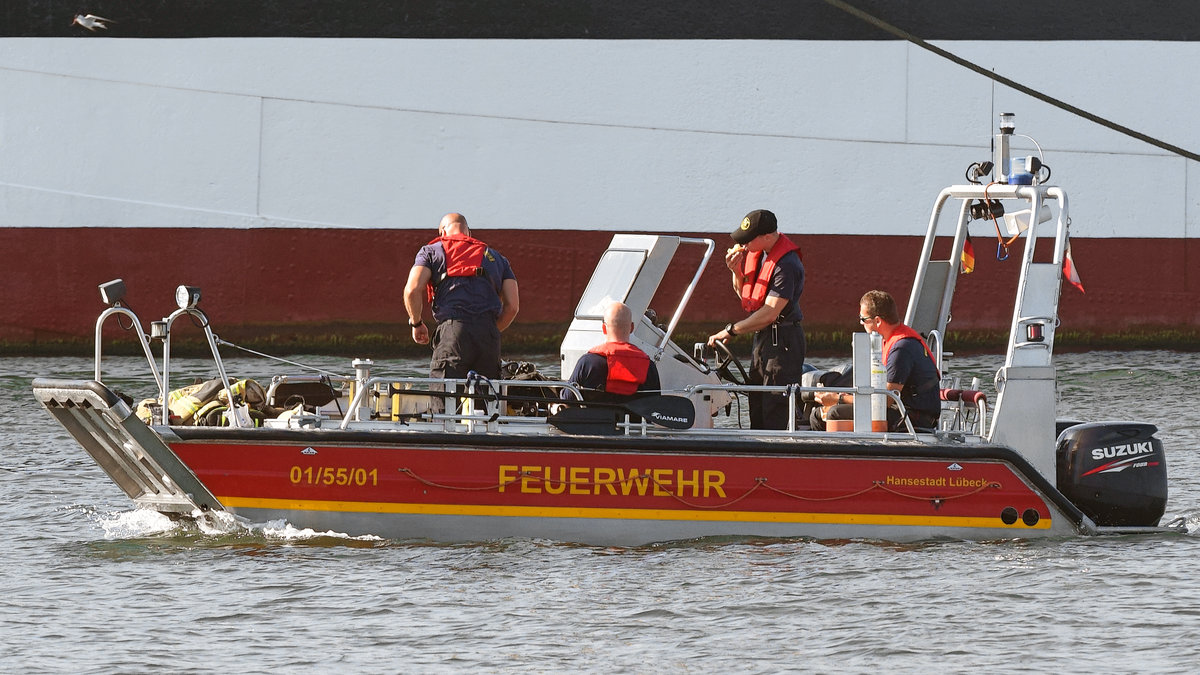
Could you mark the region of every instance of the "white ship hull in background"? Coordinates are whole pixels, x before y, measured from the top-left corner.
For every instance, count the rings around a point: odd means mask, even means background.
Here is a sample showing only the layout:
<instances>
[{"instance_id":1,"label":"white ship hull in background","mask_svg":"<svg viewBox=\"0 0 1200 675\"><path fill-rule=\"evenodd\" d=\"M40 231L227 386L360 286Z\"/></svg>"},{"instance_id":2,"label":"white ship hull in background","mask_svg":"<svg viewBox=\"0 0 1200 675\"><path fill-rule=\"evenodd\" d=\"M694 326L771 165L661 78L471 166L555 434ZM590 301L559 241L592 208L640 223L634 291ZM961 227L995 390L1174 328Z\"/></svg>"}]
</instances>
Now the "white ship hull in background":
<instances>
[{"instance_id":1,"label":"white ship hull in background","mask_svg":"<svg viewBox=\"0 0 1200 675\"><path fill-rule=\"evenodd\" d=\"M141 35L164 34L164 27L126 19L98 37L6 39L0 46L0 244L7 249L54 248L71 275L52 279L43 260L18 260L3 273L11 293L0 301L0 341L89 336L91 304L72 304L83 292L47 299L37 289L127 276L134 288L169 289L184 277L243 313L223 317L225 326L326 322L394 322L398 306L330 281L363 266L378 270L371 288L402 287L412 246L428 237L441 213L463 211L486 240L499 243L530 291L568 290L522 309L520 324L564 321L583 282L569 275L594 263L613 231L723 235L751 208L770 208L804 243L810 270L806 319L812 326L837 323L863 290L843 284L845 253L880 262L878 284L902 296L911 280L886 263L928 212L927 194L961 178L967 165L991 156L982 144L1000 111L1017 113L1017 133L1050 140L1054 176L1079 186L1071 238L1089 296L1064 302L1063 319L1070 328L1200 324L1200 278L1187 272L1188 250L1196 253L1199 174L1181 157L1062 111L902 40L883 39L309 39L299 38L111 39L140 25ZM1137 40L1066 40L1055 35L1038 41L934 40L940 48L1090 112L1185 148L1200 148L1200 129L1192 124L1200 76L1200 42ZM246 274L283 287L302 287L309 311L243 302ZM125 257L140 238L181 242L165 269L130 271ZM724 322L737 306L724 290L697 319ZM237 273L200 263L197 241L210 245ZM1156 277L1109 274L1116 267L1157 270L1176 285L1165 293ZM1039 154L1032 141L1017 137L1013 154ZM1004 330L1001 312L973 327ZM981 264L994 256L986 238L977 251ZM318 265L329 275L296 279ZM972 235L993 236L981 220ZM565 238L564 231L601 234Z\"/></svg>"},{"instance_id":2,"label":"white ship hull in background","mask_svg":"<svg viewBox=\"0 0 1200 675\"><path fill-rule=\"evenodd\" d=\"M1018 131L1053 140L1054 171L1086 185L1073 236L1183 238L1197 229L1187 195L1200 194L1200 172L1188 171L1185 160L1041 103L904 42L212 39L204 40L8 40L0 43L0 82L5 92L0 224L10 227L327 227L429 229L449 207L475 216L483 228L723 232L752 205L769 206L799 232L883 235L906 233L896 222L921 222L929 204L914 198L962 176L965 156L988 157L980 142L1002 110L1038 124ZM1087 42L1014 44L964 41L941 44L944 48L1108 118L1185 147L1200 148L1200 131L1193 123L1200 43ZM1160 191L1161 200L1119 203L1107 197L1146 189ZM857 181L875 183L875 203L863 204ZM1015 151L1037 154L1033 144L1016 140Z\"/></svg>"}]
</instances>

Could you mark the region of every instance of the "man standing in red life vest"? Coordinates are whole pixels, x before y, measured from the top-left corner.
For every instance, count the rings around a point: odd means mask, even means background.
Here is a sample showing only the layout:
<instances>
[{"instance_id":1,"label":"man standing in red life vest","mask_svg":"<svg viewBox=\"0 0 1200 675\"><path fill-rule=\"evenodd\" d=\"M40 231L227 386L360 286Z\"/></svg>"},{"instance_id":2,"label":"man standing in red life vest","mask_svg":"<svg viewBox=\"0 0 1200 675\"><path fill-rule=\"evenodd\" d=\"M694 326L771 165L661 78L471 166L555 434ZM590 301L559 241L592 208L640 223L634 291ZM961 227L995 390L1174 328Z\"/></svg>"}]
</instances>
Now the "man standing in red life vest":
<instances>
[{"instance_id":1,"label":"man standing in red life vest","mask_svg":"<svg viewBox=\"0 0 1200 675\"><path fill-rule=\"evenodd\" d=\"M859 321L867 332L878 332L883 339L882 356L886 372L887 389L897 391L913 426L919 428L932 428L936 426L940 412L940 376L931 352L923 337L913 329L901 322L897 305L889 293L873 289L862 296L859 306ZM820 409L814 409L810 424L814 430L826 430L825 420L852 420L854 395L831 392L816 393L814 400L828 409L823 419ZM894 431L907 429L900 413L889 398L888 417L888 429Z\"/></svg>"},{"instance_id":2,"label":"man standing in red life vest","mask_svg":"<svg viewBox=\"0 0 1200 675\"><path fill-rule=\"evenodd\" d=\"M568 381L577 384L583 392L587 401L600 402L619 402L627 400L639 392L657 392L661 387L656 365L643 350L628 342L634 327L631 309L622 302L613 302L606 309L602 328L606 339L604 343L591 349L579 359ZM563 390L563 399L571 396L569 391Z\"/></svg>"},{"instance_id":3,"label":"man standing in red life vest","mask_svg":"<svg viewBox=\"0 0 1200 675\"><path fill-rule=\"evenodd\" d=\"M500 333L511 324L519 310L518 285L508 261L498 252L471 236L465 217L457 213L448 213L442 219L439 226L439 236L418 251L406 285L404 298L413 340L420 344L430 343L431 336L423 320L427 303L437 326L432 337L431 377L464 378L473 370L487 378L498 378L500 374Z\"/></svg>"},{"instance_id":4,"label":"man standing in red life vest","mask_svg":"<svg viewBox=\"0 0 1200 675\"><path fill-rule=\"evenodd\" d=\"M738 335L753 333L752 360L748 383L758 385L784 385L801 383L806 350L806 340L799 301L804 286L805 274L800 248L786 236L779 233L776 216L769 210L751 211L731 235L736 245L726 253L726 265L731 270L734 289L749 316L732 323L707 339L710 346L718 340L727 341ZM786 429L788 425L788 397L772 393L750 393L750 427L757 429Z\"/></svg>"}]
</instances>

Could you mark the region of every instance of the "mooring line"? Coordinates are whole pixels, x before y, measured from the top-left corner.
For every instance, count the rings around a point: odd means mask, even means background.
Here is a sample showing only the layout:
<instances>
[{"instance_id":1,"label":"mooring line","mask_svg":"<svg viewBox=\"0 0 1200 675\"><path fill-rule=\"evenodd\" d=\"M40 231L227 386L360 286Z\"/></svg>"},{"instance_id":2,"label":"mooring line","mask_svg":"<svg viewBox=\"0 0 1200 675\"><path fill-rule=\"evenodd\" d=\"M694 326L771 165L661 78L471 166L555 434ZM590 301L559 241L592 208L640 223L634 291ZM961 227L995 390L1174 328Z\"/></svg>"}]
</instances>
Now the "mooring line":
<instances>
[{"instance_id":1,"label":"mooring line","mask_svg":"<svg viewBox=\"0 0 1200 675\"><path fill-rule=\"evenodd\" d=\"M933 45L914 35L842 0L823 0L828 4L880 29L937 55L952 62L1037 99L1105 127L1193 161L1200 161L1200 155L1094 114L996 73L945 50Z\"/></svg>"},{"instance_id":2,"label":"mooring line","mask_svg":"<svg viewBox=\"0 0 1200 675\"><path fill-rule=\"evenodd\" d=\"M477 491L498 490L525 480L532 480L545 484L561 485L563 492L569 487L607 487L611 489L638 481L647 481L664 492L668 496L690 508L706 510L724 509L745 499L761 487L786 497L805 502L824 502L850 499L876 489L904 498L920 501L932 501L939 504L949 500L970 496L990 488L999 489L1003 486L998 482L988 482L970 491L955 495L916 495L902 492L886 486L879 480L862 489L844 494L827 497L808 497L792 493L770 485L768 478L760 477L741 495L720 504L700 504L689 501L671 491L671 486L655 479L651 473L639 474L612 481L577 481L556 479L528 471L521 472L513 479L486 486L465 487L442 484L423 478L410 469L402 466L398 471L427 486L456 491Z\"/></svg>"}]
</instances>

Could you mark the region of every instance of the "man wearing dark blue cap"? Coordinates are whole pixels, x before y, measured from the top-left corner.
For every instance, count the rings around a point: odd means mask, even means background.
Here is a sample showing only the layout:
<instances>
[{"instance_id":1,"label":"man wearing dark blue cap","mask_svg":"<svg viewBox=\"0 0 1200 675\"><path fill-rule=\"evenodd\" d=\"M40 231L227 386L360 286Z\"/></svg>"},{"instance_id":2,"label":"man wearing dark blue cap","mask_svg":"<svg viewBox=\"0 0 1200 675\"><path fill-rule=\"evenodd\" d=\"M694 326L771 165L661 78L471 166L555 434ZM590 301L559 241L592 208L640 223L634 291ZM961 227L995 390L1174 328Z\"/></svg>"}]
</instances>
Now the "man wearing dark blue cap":
<instances>
[{"instance_id":1,"label":"man wearing dark blue cap","mask_svg":"<svg viewBox=\"0 0 1200 675\"><path fill-rule=\"evenodd\" d=\"M726 264L732 273L733 286L749 316L739 321L732 322L719 332L710 336L708 342L711 347L717 340L726 341L740 334L754 333L749 384L774 385L800 384L807 347L799 301L803 290L805 275L800 248L786 236L779 233L776 216L770 211L761 209L750 212L731 236L736 245L727 251ZM758 429L786 429L788 425L787 397L772 393L750 393L750 427Z\"/></svg>"}]
</instances>

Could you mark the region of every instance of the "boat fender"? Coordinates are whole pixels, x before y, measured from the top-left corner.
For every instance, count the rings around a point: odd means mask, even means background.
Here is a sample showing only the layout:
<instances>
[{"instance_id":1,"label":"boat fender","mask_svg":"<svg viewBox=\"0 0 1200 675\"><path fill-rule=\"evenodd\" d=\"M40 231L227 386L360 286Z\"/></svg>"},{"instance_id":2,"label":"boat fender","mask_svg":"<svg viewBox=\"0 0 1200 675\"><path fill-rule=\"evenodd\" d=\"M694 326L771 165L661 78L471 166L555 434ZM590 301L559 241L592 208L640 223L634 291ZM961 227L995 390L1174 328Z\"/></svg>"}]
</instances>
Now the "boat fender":
<instances>
[{"instance_id":1,"label":"boat fender","mask_svg":"<svg viewBox=\"0 0 1200 675\"><path fill-rule=\"evenodd\" d=\"M982 401L986 401L986 393L978 390L950 389L940 389L939 394L942 401L955 402L961 401L967 403L978 405Z\"/></svg>"}]
</instances>

